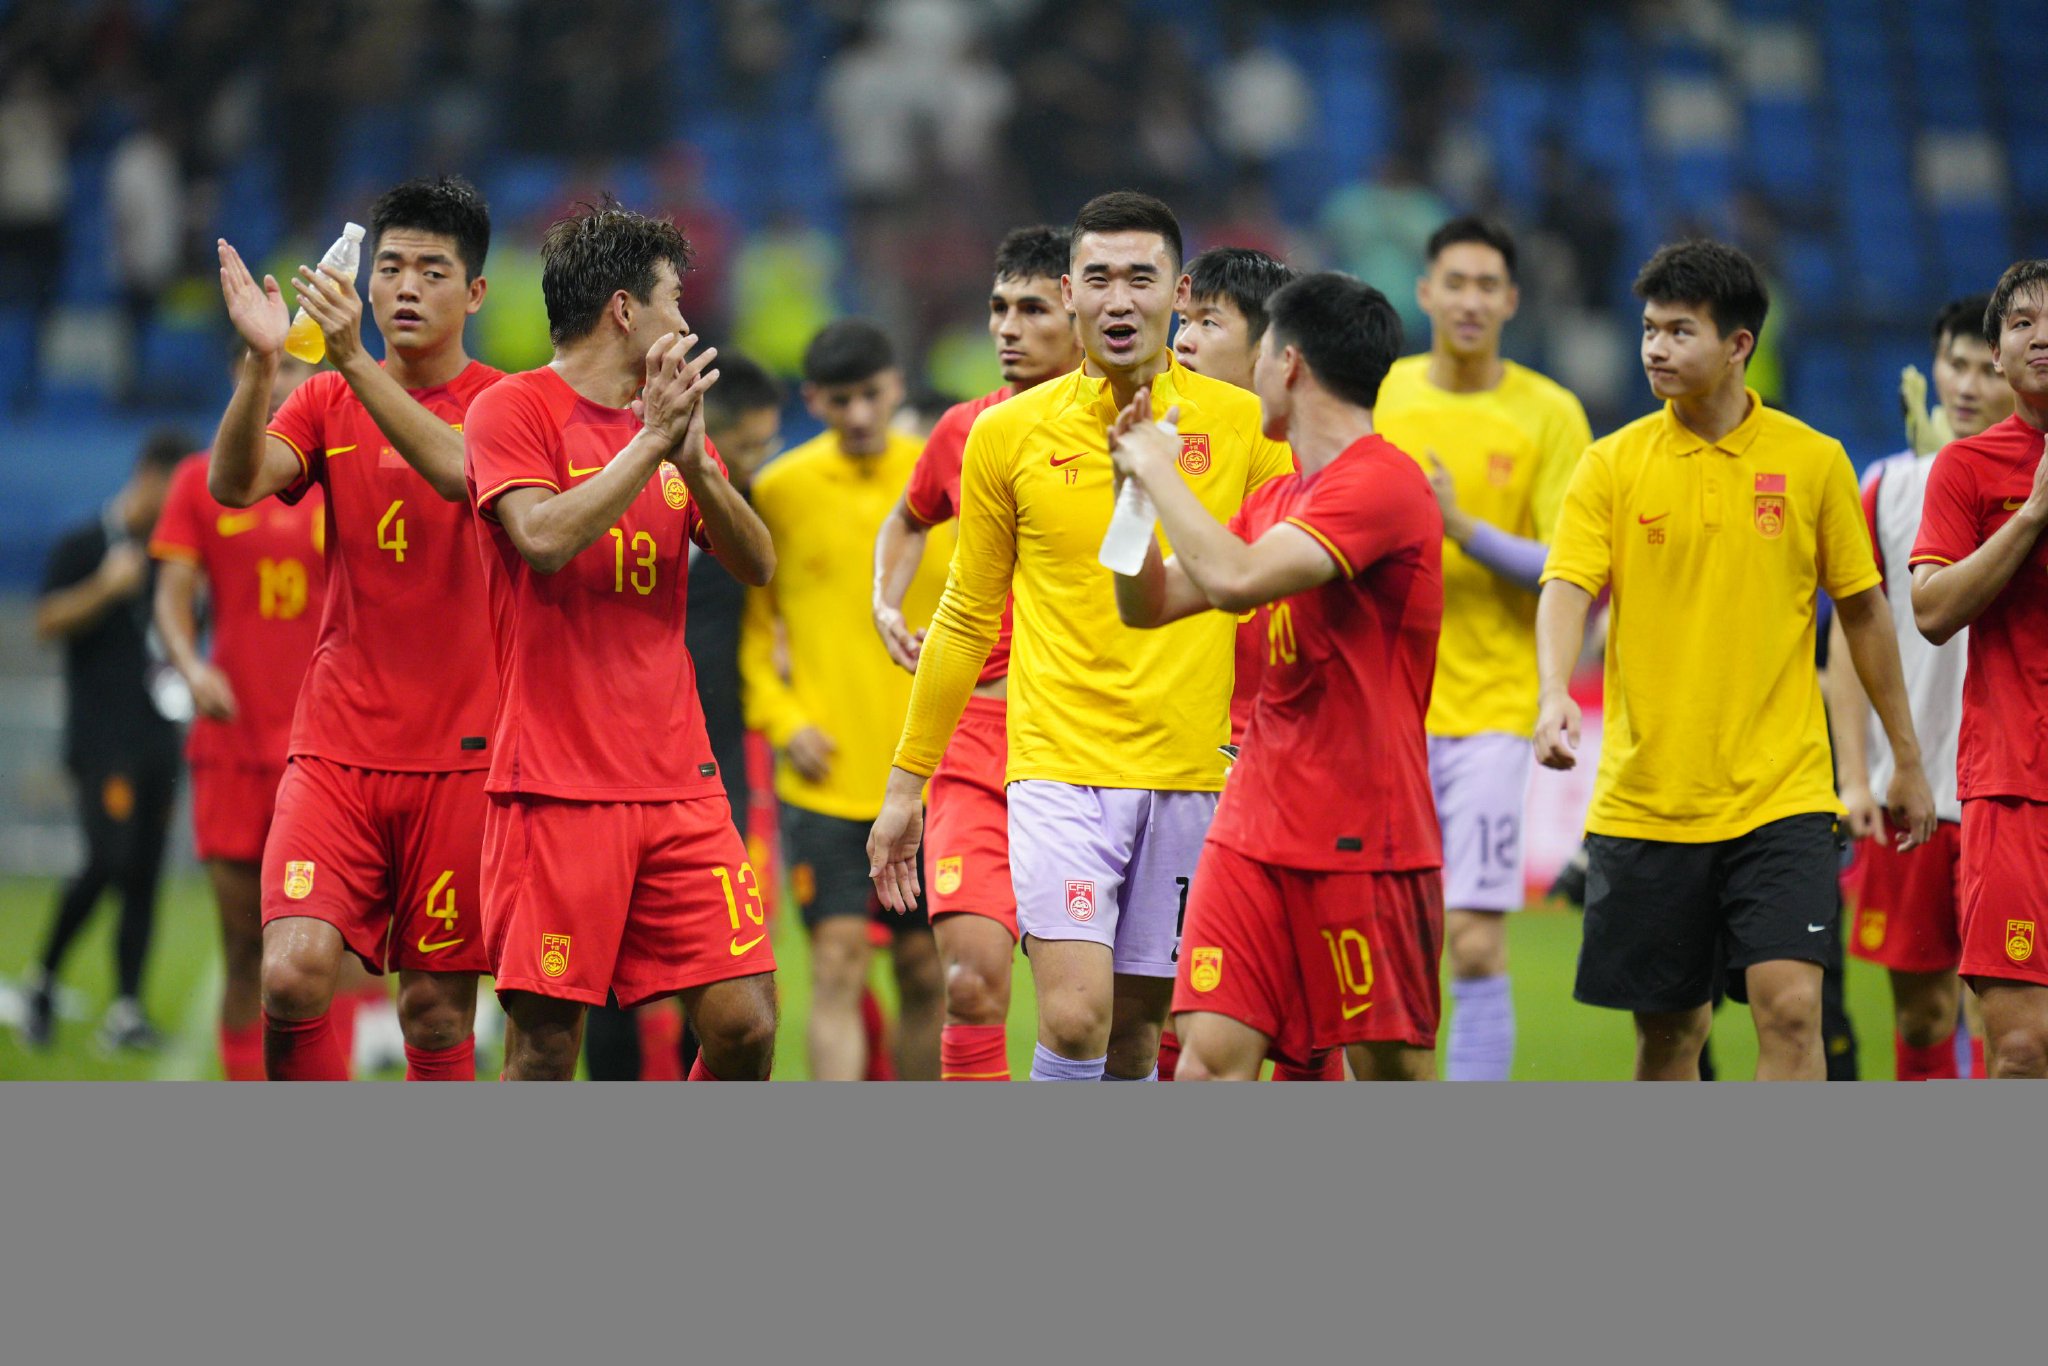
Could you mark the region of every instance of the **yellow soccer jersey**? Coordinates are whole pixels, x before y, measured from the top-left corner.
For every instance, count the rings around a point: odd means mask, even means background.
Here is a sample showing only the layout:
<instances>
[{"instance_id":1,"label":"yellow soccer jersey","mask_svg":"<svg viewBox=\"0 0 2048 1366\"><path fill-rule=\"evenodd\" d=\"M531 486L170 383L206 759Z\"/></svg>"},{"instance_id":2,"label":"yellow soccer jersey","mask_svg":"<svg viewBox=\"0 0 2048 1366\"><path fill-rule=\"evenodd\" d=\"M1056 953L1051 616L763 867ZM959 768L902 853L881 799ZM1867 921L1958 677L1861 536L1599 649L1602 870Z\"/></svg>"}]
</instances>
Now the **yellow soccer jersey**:
<instances>
[{"instance_id":1,"label":"yellow soccer jersey","mask_svg":"<svg viewBox=\"0 0 2048 1366\"><path fill-rule=\"evenodd\" d=\"M889 770L891 741L902 725L912 678L890 660L871 623L870 606L874 545L881 526L905 487L923 444L916 437L893 433L883 454L866 458L847 456L830 430L766 465L754 482L752 501L777 546L778 568L769 587L749 590L742 626L741 665L747 725L764 731L779 751L798 730L815 725L838 747L825 782L809 783L779 756L776 777L777 797L796 807L849 820L872 820L879 812ZM931 530L920 567L902 607L912 629L925 625L939 597L955 535L950 526ZM777 622L786 642L788 677L777 668Z\"/></svg>"},{"instance_id":2,"label":"yellow soccer jersey","mask_svg":"<svg viewBox=\"0 0 2048 1366\"><path fill-rule=\"evenodd\" d=\"M1509 361L1499 386L1483 392L1456 394L1428 382L1428 355L1398 360L1384 381L1374 415L1375 430L1428 469L1431 450L1451 473L1460 509L1514 536L1548 543L1573 470L1592 440L1587 418L1574 394L1535 372ZM1426 729L1433 736L1465 736L1490 732L1531 735L1537 710L1535 633L1536 595L1506 580L1447 540L1443 548L1445 610Z\"/></svg>"},{"instance_id":3,"label":"yellow soccer jersey","mask_svg":"<svg viewBox=\"0 0 2048 1366\"><path fill-rule=\"evenodd\" d=\"M985 411L977 420L964 448L959 543L924 651L896 764L929 775L937 764L994 640L1005 601L1014 587L1015 609L1009 695L1009 780L1046 779L1081 785L1178 791L1220 791L1233 677L1235 618L1207 612L1159 630L1131 630L1117 616L1112 573L1096 559L1114 504L1106 432L1117 411L1106 380L1077 372L1035 387ZM1154 417L1180 407L1181 472L1214 517L1227 521L1256 487L1294 468L1290 449L1260 435L1260 405L1254 395L1175 364L1153 384Z\"/></svg>"},{"instance_id":4,"label":"yellow soccer jersey","mask_svg":"<svg viewBox=\"0 0 2048 1366\"><path fill-rule=\"evenodd\" d=\"M1761 403L1752 390L1750 416L1717 443L1708 444L1665 407L1591 446L1571 480L1545 573L1595 594L1612 585L1612 612L1606 650L1602 752L1586 829L1602 835L1684 843L1730 840L1784 816L1841 811L1834 792L1830 744L1816 672L1816 593L1841 599L1881 585L1852 467L1840 443Z\"/></svg>"}]
</instances>

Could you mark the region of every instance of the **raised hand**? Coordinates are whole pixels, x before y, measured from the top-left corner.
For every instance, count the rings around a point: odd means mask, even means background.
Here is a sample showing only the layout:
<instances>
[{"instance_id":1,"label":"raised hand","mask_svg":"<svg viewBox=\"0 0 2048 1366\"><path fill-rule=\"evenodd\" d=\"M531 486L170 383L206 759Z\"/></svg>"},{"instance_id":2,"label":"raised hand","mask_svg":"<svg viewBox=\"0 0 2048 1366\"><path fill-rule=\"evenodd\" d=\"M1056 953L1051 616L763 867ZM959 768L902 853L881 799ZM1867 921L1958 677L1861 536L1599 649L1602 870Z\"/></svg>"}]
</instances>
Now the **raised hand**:
<instances>
[{"instance_id":1,"label":"raised hand","mask_svg":"<svg viewBox=\"0 0 2048 1366\"><path fill-rule=\"evenodd\" d=\"M641 397L641 411L644 425L680 448L688 436L691 415L707 389L716 381L718 372L708 368L718 353L713 347L692 359L690 352L698 340L696 334L669 333L656 341L646 358L646 377Z\"/></svg>"},{"instance_id":2,"label":"raised hand","mask_svg":"<svg viewBox=\"0 0 2048 1366\"><path fill-rule=\"evenodd\" d=\"M289 329L290 317L279 285L273 276L266 275L260 285L254 279L239 254L225 239L217 239L222 291L231 321L249 349L258 356L274 356L281 352Z\"/></svg>"},{"instance_id":3,"label":"raised hand","mask_svg":"<svg viewBox=\"0 0 2048 1366\"><path fill-rule=\"evenodd\" d=\"M362 302L351 279L334 268L323 264L317 270L301 265L294 283L298 303L321 328L326 344L326 358L340 371L365 355L361 342Z\"/></svg>"}]
</instances>

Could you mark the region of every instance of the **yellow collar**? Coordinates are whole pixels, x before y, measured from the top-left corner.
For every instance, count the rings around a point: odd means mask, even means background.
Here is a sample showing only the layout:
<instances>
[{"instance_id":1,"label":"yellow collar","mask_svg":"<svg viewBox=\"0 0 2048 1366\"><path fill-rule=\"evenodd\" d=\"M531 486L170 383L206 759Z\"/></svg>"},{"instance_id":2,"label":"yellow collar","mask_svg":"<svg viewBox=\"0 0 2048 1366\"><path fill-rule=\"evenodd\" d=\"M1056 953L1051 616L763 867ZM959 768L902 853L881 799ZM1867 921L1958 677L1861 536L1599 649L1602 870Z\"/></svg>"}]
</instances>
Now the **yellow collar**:
<instances>
[{"instance_id":1,"label":"yellow collar","mask_svg":"<svg viewBox=\"0 0 2048 1366\"><path fill-rule=\"evenodd\" d=\"M1744 387L1750 405L1748 414L1740 424L1717 442L1711 442L1689 428L1676 416L1675 402L1667 402L1665 410L1665 443L1675 455L1683 457L1711 448L1731 457L1743 457L1759 435L1765 406L1755 390Z\"/></svg>"}]
</instances>

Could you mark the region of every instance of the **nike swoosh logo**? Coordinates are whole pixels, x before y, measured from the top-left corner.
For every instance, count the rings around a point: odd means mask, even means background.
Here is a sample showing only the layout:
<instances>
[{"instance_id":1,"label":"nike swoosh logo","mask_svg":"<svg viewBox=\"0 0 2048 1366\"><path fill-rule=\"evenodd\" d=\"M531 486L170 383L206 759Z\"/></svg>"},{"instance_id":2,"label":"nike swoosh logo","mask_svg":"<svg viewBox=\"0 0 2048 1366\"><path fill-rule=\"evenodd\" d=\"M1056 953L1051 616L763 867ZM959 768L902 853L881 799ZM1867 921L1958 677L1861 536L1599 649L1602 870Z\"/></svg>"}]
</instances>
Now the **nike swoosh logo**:
<instances>
[{"instance_id":1,"label":"nike swoosh logo","mask_svg":"<svg viewBox=\"0 0 2048 1366\"><path fill-rule=\"evenodd\" d=\"M760 943L767 936L763 934L743 943L735 942L729 944L729 949L731 956L737 957L744 954Z\"/></svg>"},{"instance_id":2,"label":"nike swoosh logo","mask_svg":"<svg viewBox=\"0 0 2048 1366\"><path fill-rule=\"evenodd\" d=\"M221 537L228 538L257 529L260 519L259 514L252 512L247 513L224 513L217 519L217 531Z\"/></svg>"},{"instance_id":3,"label":"nike swoosh logo","mask_svg":"<svg viewBox=\"0 0 2048 1366\"><path fill-rule=\"evenodd\" d=\"M2004 501L2003 506L2005 511L2016 511L2021 509L2025 503L2025 499L2009 499Z\"/></svg>"},{"instance_id":4,"label":"nike swoosh logo","mask_svg":"<svg viewBox=\"0 0 2048 1366\"><path fill-rule=\"evenodd\" d=\"M417 949L423 953L432 953L458 945L466 941L462 937L432 944L428 943L423 934L417 942Z\"/></svg>"},{"instance_id":5,"label":"nike swoosh logo","mask_svg":"<svg viewBox=\"0 0 2048 1366\"><path fill-rule=\"evenodd\" d=\"M603 469L604 465L586 468L578 468L571 462L568 466L568 474L572 477L580 477L597 473Z\"/></svg>"},{"instance_id":6,"label":"nike swoosh logo","mask_svg":"<svg viewBox=\"0 0 2048 1366\"><path fill-rule=\"evenodd\" d=\"M1640 525L1650 525L1667 517L1671 514L1669 512L1662 514L1658 514L1655 516L1645 516L1639 514L1638 521Z\"/></svg>"},{"instance_id":7,"label":"nike swoosh logo","mask_svg":"<svg viewBox=\"0 0 2048 1366\"><path fill-rule=\"evenodd\" d=\"M1055 468L1064 466L1080 459L1083 453L1078 453L1064 458L1054 457L1049 457L1049 464Z\"/></svg>"},{"instance_id":8,"label":"nike swoosh logo","mask_svg":"<svg viewBox=\"0 0 2048 1366\"><path fill-rule=\"evenodd\" d=\"M1813 933L1823 932L1827 927L1823 924L1809 924L1806 928L1808 932Z\"/></svg>"},{"instance_id":9,"label":"nike swoosh logo","mask_svg":"<svg viewBox=\"0 0 2048 1366\"><path fill-rule=\"evenodd\" d=\"M1355 1008L1347 1007L1342 1007L1343 1018L1348 1020L1354 1018L1372 1008L1374 1002L1368 1002Z\"/></svg>"}]
</instances>

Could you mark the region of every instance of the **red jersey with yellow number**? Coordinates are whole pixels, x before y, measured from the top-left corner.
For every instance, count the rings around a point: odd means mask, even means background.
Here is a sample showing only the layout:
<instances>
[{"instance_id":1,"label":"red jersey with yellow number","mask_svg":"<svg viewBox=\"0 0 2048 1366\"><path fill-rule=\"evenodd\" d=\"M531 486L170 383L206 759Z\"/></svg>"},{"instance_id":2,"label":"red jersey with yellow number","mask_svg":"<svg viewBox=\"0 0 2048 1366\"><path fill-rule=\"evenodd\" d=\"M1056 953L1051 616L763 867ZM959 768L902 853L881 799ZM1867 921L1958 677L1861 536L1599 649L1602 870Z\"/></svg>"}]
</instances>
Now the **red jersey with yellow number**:
<instances>
[{"instance_id":1,"label":"red jersey with yellow number","mask_svg":"<svg viewBox=\"0 0 2048 1366\"><path fill-rule=\"evenodd\" d=\"M1006 385L986 395L950 407L935 424L912 471L904 496L905 505L913 516L933 527L959 516L964 447L977 415L1011 396L1014 391ZM976 683L981 686L1007 677L1011 645L1013 604L1005 604L998 635Z\"/></svg>"},{"instance_id":2,"label":"red jersey with yellow number","mask_svg":"<svg viewBox=\"0 0 2048 1366\"><path fill-rule=\"evenodd\" d=\"M207 488L208 455L203 452L189 456L176 470L149 547L153 557L193 564L206 579L210 619L210 662L227 677L237 712L230 721L196 717L187 736L187 758L194 764L226 764L274 769L285 763L294 706L317 638L327 583L322 494L317 490L294 506L271 500L249 510L230 509L214 500Z\"/></svg>"},{"instance_id":3,"label":"red jersey with yellow number","mask_svg":"<svg viewBox=\"0 0 2048 1366\"><path fill-rule=\"evenodd\" d=\"M287 504L297 503L317 485L325 487L330 586L309 671L299 697L288 752L369 769L425 773L484 769L496 684L486 595L469 505L447 502L394 450L339 372L325 371L312 376L288 398L267 429L291 447L301 464L301 476L278 495ZM500 371L474 361L445 386L409 391L411 398L460 431L472 400L503 377Z\"/></svg>"},{"instance_id":4,"label":"red jersey with yellow number","mask_svg":"<svg viewBox=\"0 0 2048 1366\"><path fill-rule=\"evenodd\" d=\"M1209 837L1221 845L1267 864L1313 871L1405 871L1441 867L1440 834L1428 775L1425 725L1443 609L1442 518L1429 483L1414 460L1375 434L1354 443L1318 473L1284 475L1252 493L1229 527L1249 544L1285 522L1311 535L1338 566L1338 578L1270 605L1267 620L1268 653L1242 754L1228 778Z\"/></svg>"},{"instance_id":5,"label":"red jersey with yellow number","mask_svg":"<svg viewBox=\"0 0 2048 1366\"><path fill-rule=\"evenodd\" d=\"M500 690L488 792L605 802L677 800L725 793L708 741L685 631L690 541L707 546L701 514L676 466L663 461L618 522L555 574L541 574L527 563L493 513L498 498L521 487L564 493L597 473L643 429L635 415L586 400L550 367L511 376L476 403L465 433L467 477L476 508L499 663Z\"/></svg>"},{"instance_id":6,"label":"red jersey with yellow number","mask_svg":"<svg viewBox=\"0 0 2048 1366\"><path fill-rule=\"evenodd\" d=\"M1962 800L2000 795L2048 802L2048 535L2037 539L2020 568L1969 627L1958 755L1958 795ZM1951 443L1937 456L1929 476L1911 564L1954 564L1971 555L2012 518L2029 496L2044 447L2044 433L2015 415L1971 438Z\"/></svg>"}]
</instances>

